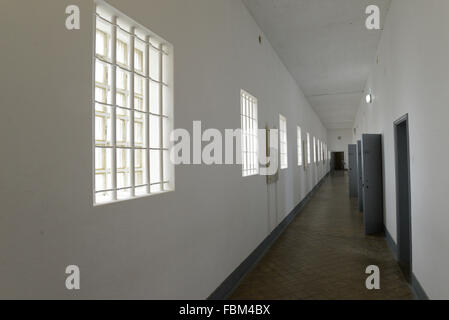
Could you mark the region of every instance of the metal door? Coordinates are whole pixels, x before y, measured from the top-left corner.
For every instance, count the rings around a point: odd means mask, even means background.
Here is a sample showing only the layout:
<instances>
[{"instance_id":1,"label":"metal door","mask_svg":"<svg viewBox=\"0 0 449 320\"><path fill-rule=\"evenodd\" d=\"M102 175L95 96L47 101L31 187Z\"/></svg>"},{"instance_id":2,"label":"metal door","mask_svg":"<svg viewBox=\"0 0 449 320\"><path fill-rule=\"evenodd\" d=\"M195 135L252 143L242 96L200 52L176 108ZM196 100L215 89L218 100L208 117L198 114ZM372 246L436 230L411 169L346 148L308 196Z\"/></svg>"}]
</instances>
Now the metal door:
<instances>
[{"instance_id":1,"label":"metal door","mask_svg":"<svg viewBox=\"0 0 449 320\"><path fill-rule=\"evenodd\" d=\"M362 137L362 152L363 174L363 198L364 220L365 234L374 234L383 232L383 193L382 162L382 139L381 135L373 134L364 134Z\"/></svg>"},{"instance_id":2,"label":"metal door","mask_svg":"<svg viewBox=\"0 0 449 320\"><path fill-rule=\"evenodd\" d=\"M357 173L357 145L353 144L352 144L348 146L348 152L349 184L349 189L350 197L357 197L358 192Z\"/></svg>"},{"instance_id":3,"label":"metal door","mask_svg":"<svg viewBox=\"0 0 449 320\"><path fill-rule=\"evenodd\" d=\"M362 143L360 139L357 143L357 154L358 162L357 160L358 171L358 175L357 173L358 179L358 208L360 212L363 212L363 179L362 172L363 168L362 163L362 151L361 149Z\"/></svg>"}]
</instances>

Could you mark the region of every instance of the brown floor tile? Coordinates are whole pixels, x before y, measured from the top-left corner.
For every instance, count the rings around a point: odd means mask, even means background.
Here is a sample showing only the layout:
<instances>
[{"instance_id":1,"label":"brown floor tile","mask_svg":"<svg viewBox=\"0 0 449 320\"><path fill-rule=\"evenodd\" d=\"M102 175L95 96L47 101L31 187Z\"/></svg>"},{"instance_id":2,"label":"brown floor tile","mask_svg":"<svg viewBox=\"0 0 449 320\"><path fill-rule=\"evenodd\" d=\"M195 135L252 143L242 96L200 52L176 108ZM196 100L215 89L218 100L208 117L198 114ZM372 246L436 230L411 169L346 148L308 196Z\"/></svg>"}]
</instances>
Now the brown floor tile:
<instances>
[{"instance_id":1,"label":"brown floor tile","mask_svg":"<svg viewBox=\"0 0 449 320\"><path fill-rule=\"evenodd\" d=\"M373 299L394 300L413 299L412 293L401 271L389 250L383 236L364 236L362 214L357 211L357 199L350 199L348 193L348 178L340 174L331 176L317 191L308 204L280 237L259 263L246 277L230 298L236 300L244 299L249 300L271 299L275 300L330 299ZM368 265L378 265L381 272L381 290L368 291L365 287L366 274L365 270Z\"/></svg>"}]
</instances>

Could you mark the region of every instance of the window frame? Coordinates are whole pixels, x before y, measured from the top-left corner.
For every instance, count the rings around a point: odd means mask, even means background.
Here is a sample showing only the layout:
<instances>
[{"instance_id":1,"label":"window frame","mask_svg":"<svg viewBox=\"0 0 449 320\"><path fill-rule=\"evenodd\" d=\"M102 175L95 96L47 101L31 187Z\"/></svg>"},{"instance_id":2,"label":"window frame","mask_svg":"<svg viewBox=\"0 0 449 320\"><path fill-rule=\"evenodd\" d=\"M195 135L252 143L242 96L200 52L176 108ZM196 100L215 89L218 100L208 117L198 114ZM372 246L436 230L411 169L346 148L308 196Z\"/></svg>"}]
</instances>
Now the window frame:
<instances>
[{"instance_id":1,"label":"window frame","mask_svg":"<svg viewBox=\"0 0 449 320\"><path fill-rule=\"evenodd\" d=\"M311 133L307 132L307 164L310 165L311 163L311 147L310 134Z\"/></svg>"},{"instance_id":2,"label":"window frame","mask_svg":"<svg viewBox=\"0 0 449 320\"><path fill-rule=\"evenodd\" d=\"M260 165L259 167L258 124L258 99L245 90L241 89L240 92L240 109L241 131L241 135L242 141L241 146L242 168L242 176L243 178L259 175Z\"/></svg>"},{"instance_id":3,"label":"window frame","mask_svg":"<svg viewBox=\"0 0 449 320\"><path fill-rule=\"evenodd\" d=\"M323 141L321 141L320 150L320 154L321 162L324 162L324 153L323 155L324 148Z\"/></svg>"},{"instance_id":4,"label":"window frame","mask_svg":"<svg viewBox=\"0 0 449 320\"><path fill-rule=\"evenodd\" d=\"M175 191L175 182L174 167L169 158L170 143L169 135L173 125L173 70L174 50L171 44L102 0L95 0L93 19L94 46L92 75L93 79L92 105L93 121L93 205L98 206ZM150 58L149 52L150 48L158 52L159 80L150 78L149 62ZM150 106L150 83L157 83L159 98L157 102L157 114L152 114ZM97 132L98 110L105 110L107 127L100 136ZM102 51L104 55L97 53L97 40L99 33L105 41ZM117 60L118 45L123 42L124 63ZM97 64L102 66L104 83L97 83ZM159 126L151 131L150 124L150 114L158 118ZM150 146L150 139L153 135L158 137L159 147ZM123 88L118 87L118 75L120 71L123 75ZM151 163L150 156L152 151L157 152L158 159ZM103 91L102 101L98 101L97 89ZM159 171L154 176L160 179L156 182L150 177L155 170ZM125 102L120 106L117 99L121 94ZM135 65L136 59L141 59L138 66ZM119 133L123 133L123 139L119 139ZM97 182L105 181L98 187ZM123 175L123 185L119 184ZM97 137L107 138L99 141ZM103 167L98 169L97 163ZM104 195L103 200L100 195Z\"/></svg>"},{"instance_id":5,"label":"window frame","mask_svg":"<svg viewBox=\"0 0 449 320\"><path fill-rule=\"evenodd\" d=\"M302 140L302 130L300 126L297 126L297 137L298 159L298 166L300 167L303 165L304 161L303 157Z\"/></svg>"},{"instance_id":6,"label":"window frame","mask_svg":"<svg viewBox=\"0 0 449 320\"><path fill-rule=\"evenodd\" d=\"M288 135L287 130L288 132L287 119L281 113L279 116L279 149L280 165L280 169L283 170L288 169L289 164L288 163ZM285 151L284 153L283 151L283 146ZM282 158L285 157L285 159Z\"/></svg>"}]
</instances>

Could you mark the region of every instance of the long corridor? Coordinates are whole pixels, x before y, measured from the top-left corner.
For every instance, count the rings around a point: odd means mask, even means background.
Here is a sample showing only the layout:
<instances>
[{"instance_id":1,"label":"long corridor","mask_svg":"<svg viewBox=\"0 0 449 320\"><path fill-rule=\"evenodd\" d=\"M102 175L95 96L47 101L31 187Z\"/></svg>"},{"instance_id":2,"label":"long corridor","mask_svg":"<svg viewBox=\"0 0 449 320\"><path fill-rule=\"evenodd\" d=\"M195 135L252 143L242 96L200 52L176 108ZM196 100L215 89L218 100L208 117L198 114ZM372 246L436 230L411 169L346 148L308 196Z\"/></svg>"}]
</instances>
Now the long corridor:
<instances>
[{"instance_id":1,"label":"long corridor","mask_svg":"<svg viewBox=\"0 0 449 320\"><path fill-rule=\"evenodd\" d=\"M383 236L364 236L362 215L357 208L357 199L349 199L347 175L336 173L328 178L313 196L311 200L252 271L248 274L230 298L251 300L266 299L333 299L413 299L413 294L391 253ZM380 267L380 290L367 290L365 285L366 277L365 270L370 264Z\"/></svg>"}]
</instances>

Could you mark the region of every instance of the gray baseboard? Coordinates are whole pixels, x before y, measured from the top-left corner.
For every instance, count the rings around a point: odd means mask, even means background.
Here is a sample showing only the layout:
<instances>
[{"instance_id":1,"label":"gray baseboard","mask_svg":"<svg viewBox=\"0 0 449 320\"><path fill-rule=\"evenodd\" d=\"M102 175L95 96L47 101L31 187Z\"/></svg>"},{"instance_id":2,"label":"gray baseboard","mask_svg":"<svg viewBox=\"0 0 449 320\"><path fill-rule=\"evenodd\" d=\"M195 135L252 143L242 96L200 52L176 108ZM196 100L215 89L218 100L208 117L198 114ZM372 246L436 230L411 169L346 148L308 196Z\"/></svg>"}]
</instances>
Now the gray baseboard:
<instances>
[{"instance_id":1,"label":"gray baseboard","mask_svg":"<svg viewBox=\"0 0 449 320\"><path fill-rule=\"evenodd\" d=\"M386 227L384 227L386 239L387 245L392 253L396 261L397 259L398 261L398 250L397 246L395 242L388 231Z\"/></svg>"},{"instance_id":2,"label":"gray baseboard","mask_svg":"<svg viewBox=\"0 0 449 320\"><path fill-rule=\"evenodd\" d=\"M418 280L413 272L412 271L411 278L411 283L410 285L413 292L417 300L429 300L429 298L425 291ZM388 231L386 227L385 228L385 232L386 240L387 244L393 255L396 261L398 261L398 250L396 242L393 239Z\"/></svg>"},{"instance_id":3,"label":"gray baseboard","mask_svg":"<svg viewBox=\"0 0 449 320\"><path fill-rule=\"evenodd\" d=\"M411 278L411 285L413 292L418 300L430 300L427 294L416 277L414 273L412 273Z\"/></svg>"},{"instance_id":4,"label":"gray baseboard","mask_svg":"<svg viewBox=\"0 0 449 320\"><path fill-rule=\"evenodd\" d=\"M298 205L290 213L275 229L271 234L267 236L261 244L224 280L224 282L206 299L211 300L224 300L228 298L238 286L243 279L262 258L275 242L282 233L302 210L307 203L309 202L311 197L322 184L329 175L329 172Z\"/></svg>"}]
</instances>

